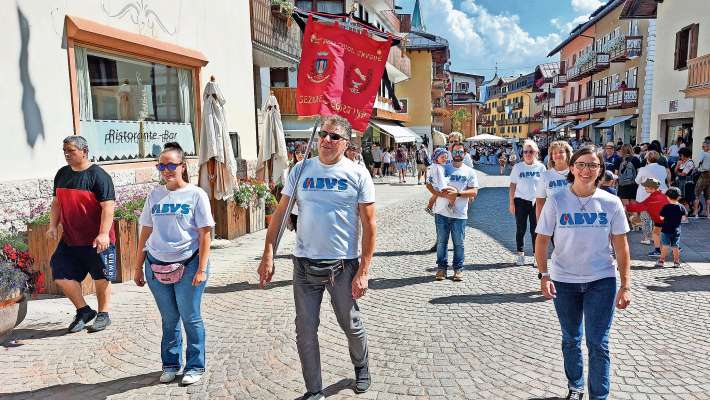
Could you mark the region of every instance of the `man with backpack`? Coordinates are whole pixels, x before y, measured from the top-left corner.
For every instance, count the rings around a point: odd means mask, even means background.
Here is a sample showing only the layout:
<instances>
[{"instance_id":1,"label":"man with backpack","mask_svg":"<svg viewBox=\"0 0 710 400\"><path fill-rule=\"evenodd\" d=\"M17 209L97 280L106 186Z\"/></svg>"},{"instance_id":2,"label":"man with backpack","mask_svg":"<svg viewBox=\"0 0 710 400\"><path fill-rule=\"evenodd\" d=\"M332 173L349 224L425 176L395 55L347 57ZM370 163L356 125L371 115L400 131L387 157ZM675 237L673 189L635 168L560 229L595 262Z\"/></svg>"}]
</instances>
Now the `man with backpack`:
<instances>
[{"instance_id":1,"label":"man with backpack","mask_svg":"<svg viewBox=\"0 0 710 400\"><path fill-rule=\"evenodd\" d=\"M629 144L624 144L621 148L621 158L618 164L617 170L618 178L618 186L617 193L625 207L627 205L636 199L638 185L635 180L639 170L641 167L641 162L634 156L632 146Z\"/></svg>"}]
</instances>

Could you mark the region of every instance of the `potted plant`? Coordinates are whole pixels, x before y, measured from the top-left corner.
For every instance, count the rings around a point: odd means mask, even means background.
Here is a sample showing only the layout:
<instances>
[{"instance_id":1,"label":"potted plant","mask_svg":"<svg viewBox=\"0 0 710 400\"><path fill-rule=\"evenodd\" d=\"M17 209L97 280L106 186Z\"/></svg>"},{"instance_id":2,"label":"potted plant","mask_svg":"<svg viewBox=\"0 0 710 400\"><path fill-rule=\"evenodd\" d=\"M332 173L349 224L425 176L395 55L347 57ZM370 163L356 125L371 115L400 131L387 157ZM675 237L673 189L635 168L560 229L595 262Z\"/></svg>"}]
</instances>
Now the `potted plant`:
<instances>
[{"instance_id":1,"label":"potted plant","mask_svg":"<svg viewBox=\"0 0 710 400\"><path fill-rule=\"evenodd\" d=\"M253 188L249 182L240 182L234 192L232 199L228 200L221 200L216 202L215 209L216 224L215 229L215 235L221 238L231 240L243 235L247 233L247 210L253 196Z\"/></svg>"},{"instance_id":2,"label":"potted plant","mask_svg":"<svg viewBox=\"0 0 710 400\"><path fill-rule=\"evenodd\" d=\"M267 196L270 192L268 186L264 183L260 182L252 183L253 194L248 211L247 224L248 228L246 232L251 233L256 232L265 228L265 201Z\"/></svg>"},{"instance_id":3,"label":"potted plant","mask_svg":"<svg viewBox=\"0 0 710 400\"><path fill-rule=\"evenodd\" d=\"M289 18L292 14L295 6L291 1L287 0L271 0L271 11L273 16L280 19L285 20Z\"/></svg>"},{"instance_id":4,"label":"potted plant","mask_svg":"<svg viewBox=\"0 0 710 400\"><path fill-rule=\"evenodd\" d=\"M114 230L116 237L117 269L117 273L115 282L128 282L133 280L133 270L137 261L137 250L139 234L139 225L138 220L144 207L147 196L152 188L148 186L132 187L123 187L117 194L117 198L114 213Z\"/></svg>"},{"instance_id":5,"label":"potted plant","mask_svg":"<svg viewBox=\"0 0 710 400\"><path fill-rule=\"evenodd\" d=\"M268 228L271 222L272 216L276 209L277 203L276 197L272 193L268 193L265 199L265 207L264 211L265 213L265 227Z\"/></svg>"},{"instance_id":6,"label":"potted plant","mask_svg":"<svg viewBox=\"0 0 710 400\"><path fill-rule=\"evenodd\" d=\"M28 251L24 238L18 234L0 235L0 341L18 325L24 320L27 310L27 295L42 293L45 276L42 272L36 270L33 265L33 260Z\"/></svg>"}]
</instances>

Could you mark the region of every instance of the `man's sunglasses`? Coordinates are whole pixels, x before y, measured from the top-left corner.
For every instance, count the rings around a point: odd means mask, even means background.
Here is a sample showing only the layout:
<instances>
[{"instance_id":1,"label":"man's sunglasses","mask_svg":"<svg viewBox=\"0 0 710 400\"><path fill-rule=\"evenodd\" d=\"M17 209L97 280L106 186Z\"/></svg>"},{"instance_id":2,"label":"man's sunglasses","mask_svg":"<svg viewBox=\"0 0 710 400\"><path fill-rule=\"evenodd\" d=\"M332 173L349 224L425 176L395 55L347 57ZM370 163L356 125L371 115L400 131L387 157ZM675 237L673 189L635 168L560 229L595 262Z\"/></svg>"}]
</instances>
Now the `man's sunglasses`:
<instances>
[{"instance_id":1,"label":"man's sunglasses","mask_svg":"<svg viewBox=\"0 0 710 400\"><path fill-rule=\"evenodd\" d=\"M162 164L164 163L159 163L155 166L157 170L162 172L162 171L166 170L175 171L180 164L170 163Z\"/></svg>"},{"instance_id":2,"label":"man's sunglasses","mask_svg":"<svg viewBox=\"0 0 710 400\"><path fill-rule=\"evenodd\" d=\"M331 141L347 140L347 137L341 135L336 133L328 132L323 130L319 132L319 137L323 140L326 136L330 138Z\"/></svg>"}]
</instances>

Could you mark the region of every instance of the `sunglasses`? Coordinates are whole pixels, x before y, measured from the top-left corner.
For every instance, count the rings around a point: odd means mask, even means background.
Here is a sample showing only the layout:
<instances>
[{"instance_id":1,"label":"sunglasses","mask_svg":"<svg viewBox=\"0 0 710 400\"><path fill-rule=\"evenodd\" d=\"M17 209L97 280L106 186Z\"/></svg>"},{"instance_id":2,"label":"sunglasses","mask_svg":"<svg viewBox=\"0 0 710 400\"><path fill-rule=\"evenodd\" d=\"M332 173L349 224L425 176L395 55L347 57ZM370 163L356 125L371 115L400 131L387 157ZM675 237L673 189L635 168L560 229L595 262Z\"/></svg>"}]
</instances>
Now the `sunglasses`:
<instances>
[{"instance_id":1,"label":"sunglasses","mask_svg":"<svg viewBox=\"0 0 710 400\"><path fill-rule=\"evenodd\" d=\"M346 136L341 136L340 134L324 131L320 131L318 136L322 139L329 137L330 140L333 141L347 140Z\"/></svg>"},{"instance_id":2,"label":"sunglasses","mask_svg":"<svg viewBox=\"0 0 710 400\"><path fill-rule=\"evenodd\" d=\"M535 154L535 151L533 150L525 150L524 149L523 154Z\"/></svg>"},{"instance_id":3,"label":"sunglasses","mask_svg":"<svg viewBox=\"0 0 710 400\"><path fill-rule=\"evenodd\" d=\"M597 163L576 162L573 164L577 169L582 170L586 168L590 169L591 171L595 171L599 169L601 165Z\"/></svg>"},{"instance_id":4,"label":"sunglasses","mask_svg":"<svg viewBox=\"0 0 710 400\"><path fill-rule=\"evenodd\" d=\"M170 163L162 164L164 163L159 163L155 165L156 169L161 172L166 170L175 171L180 164Z\"/></svg>"},{"instance_id":5,"label":"sunglasses","mask_svg":"<svg viewBox=\"0 0 710 400\"><path fill-rule=\"evenodd\" d=\"M452 150L452 155L460 155L464 154L464 151L460 150L454 150L453 152Z\"/></svg>"}]
</instances>

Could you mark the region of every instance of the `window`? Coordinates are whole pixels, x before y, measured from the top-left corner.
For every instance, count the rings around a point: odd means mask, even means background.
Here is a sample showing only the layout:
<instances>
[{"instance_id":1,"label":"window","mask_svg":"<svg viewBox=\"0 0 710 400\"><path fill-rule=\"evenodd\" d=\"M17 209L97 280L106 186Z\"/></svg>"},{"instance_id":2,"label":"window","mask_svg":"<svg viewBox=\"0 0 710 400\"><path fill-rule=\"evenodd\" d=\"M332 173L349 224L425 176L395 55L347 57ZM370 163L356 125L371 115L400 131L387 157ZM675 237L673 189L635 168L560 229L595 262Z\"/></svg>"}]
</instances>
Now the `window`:
<instances>
[{"instance_id":1,"label":"window","mask_svg":"<svg viewBox=\"0 0 710 400\"><path fill-rule=\"evenodd\" d=\"M697 57L698 37L699 24L693 24L684 28L676 33L676 39L674 61L674 70L682 70L686 68L688 60Z\"/></svg>"},{"instance_id":2,"label":"window","mask_svg":"<svg viewBox=\"0 0 710 400\"><path fill-rule=\"evenodd\" d=\"M618 90L620 83L620 75L617 73L612 76L612 90Z\"/></svg>"},{"instance_id":3,"label":"window","mask_svg":"<svg viewBox=\"0 0 710 400\"><path fill-rule=\"evenodd\" d=\"M345 4L344 0L297 0L295 6L303 10L337 14L344 13L345 9ZM366 17L365 20L368 20L369 14L365 12Z\"/></svg>"},{"instance_id":4,"label":"window","mask_svg":"<svg viewBox=\"0 0 710 400\"><path fill-rule=\"evenodd\" d=\"M639 21L636 19L633 19L629 20L629 35L632 36L638 36L639 34Z\"/></svg>"},{"instance_id":5,"label":"window","mask_svg":"<svg viewBox=\"0 0 710 400\"><path fill-rule=\"evenodd\" d=\"M191 70L127 57L106 54L81 47L75 46L75 54L81 131L92 147L92 153L97 161L101 161L119 158L142 158L158 154L165 142L178 141L188 154L194 154L193 113L193 87Z\"/></svg>"},{"instance_id":6,"label":"window","mask_svg":"<svg viewBox=\"0 0 710 400\"><path fill-rule=\"evenodd\" d=\"M570 102L576 101L575 100L575 92L576 88L575 87L571 87L570 96Z\"/></svg>"},{"instance_id":7,"label":"window","mask_svg":"<svg viewBox=\"0 0 710 400\"><path fill-rule=\"evenodd\" d=\"M585 97L589 97L593 94L592 89L593 82L591 80L587 82L586 87Z\"/></svg>"},{"instance_id":8,"label":"window","mask_svg":"<svg viewBox=\"0 0 710 400\"><path fill-rule=\"evenodd\" d=\"M637 88L637 83L638 67L634 67L626 72L626 84L628 88Z\"/></svg>"},{"instance_id":9,"label":"window","mask_svg":"<svg viewBox=\"0 0 710 400\"><path fill-rule=\"evenodd\" d=\"M457 85L457 91L462 92L467 92L469 89L469 82L458 82Z\"/></svg>"}]
</instances>

